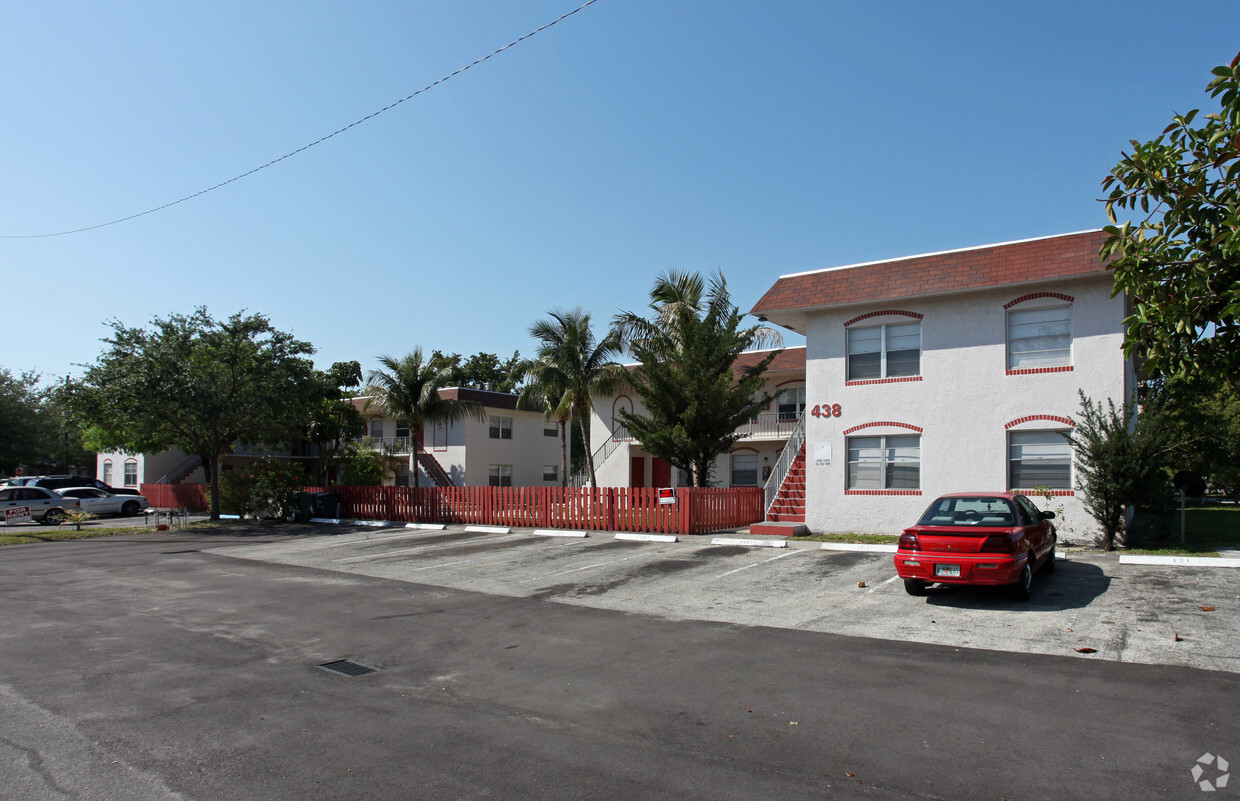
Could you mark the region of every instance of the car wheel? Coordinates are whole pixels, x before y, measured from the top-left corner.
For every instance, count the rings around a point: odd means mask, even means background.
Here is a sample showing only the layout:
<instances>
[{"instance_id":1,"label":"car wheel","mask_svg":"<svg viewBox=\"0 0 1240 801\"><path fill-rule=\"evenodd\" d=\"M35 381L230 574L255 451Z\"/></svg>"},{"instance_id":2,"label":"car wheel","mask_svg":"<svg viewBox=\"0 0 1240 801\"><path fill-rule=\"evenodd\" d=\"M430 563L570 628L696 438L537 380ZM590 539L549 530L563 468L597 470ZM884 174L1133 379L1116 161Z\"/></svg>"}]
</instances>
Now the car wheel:
<instances>
[{"instance_id":1,"label":"car wheel","mask_svg":"<svg viewBox=\"0 0 1240 801\"><path fill-rule=\"evenodd\" d=\"M1053 542L1051 550L1042 568L1043 571L1047 573L1054 573L1056 566L1056 548Z\"/></svg>"},{"instance_id":2,"label":"car wheel","mask_svg":"<svg viewBox=\"0 0 1240 801\"><path fill-rule=\"evenodd\" d=\"M50 525L59 525L63 520L65 516L63 511L61 509L53 508L47 510L44 515L43 520L44 523Z\"/></svg>"},{"instance_id":3,"label":"car wheel","mask_svg":"<svg viewBox=\"0 0 1240 801\"><path fill-rule=\"evenodd\" d=\"M924 596L926 593L926 582L919 579L905 579L904 584L907 594L914 596Z\"/></svg>"},{"instance_id":4,"label":"car wheel","mask_svg":"<svg viewBox=\"0 0 1240 801\"><path fill-rule=\"evenodd\" d=\"M133 516L139 513L139 503L135 501L128 501L123 504L121 511L121 516Z\"/></svg>"},{"instance_id":5,"label":"car wheel","mask_svg":"<svg viewBox=\"0 0 1240 801\"><path fill-rule=\"evenodd\" d=\"M1013 598L1018 601L1024 601L1028 600L1031 594L1031 590L1033 567L1032 567L1035 557L1034 553L1030 552L1026 559L1025 565L1019 579L1015 584L1011 585L1010 591Z\"/></svg>"}]
</instances>

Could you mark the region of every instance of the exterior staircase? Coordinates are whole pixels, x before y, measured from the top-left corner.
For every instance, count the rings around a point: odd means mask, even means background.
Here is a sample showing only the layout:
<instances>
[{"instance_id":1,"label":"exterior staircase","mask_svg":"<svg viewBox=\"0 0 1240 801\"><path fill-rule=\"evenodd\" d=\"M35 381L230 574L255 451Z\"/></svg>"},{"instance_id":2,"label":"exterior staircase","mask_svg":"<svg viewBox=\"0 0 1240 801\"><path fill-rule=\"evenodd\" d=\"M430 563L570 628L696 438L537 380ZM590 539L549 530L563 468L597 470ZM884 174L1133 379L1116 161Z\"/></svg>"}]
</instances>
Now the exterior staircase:
<instances>
[{"instance_id":1,"label":"exterior staircase","mask_svg":"<svg viewBox=\"0 0 1240 801\"><path fill-rule=\"evenodd\" d=\"M765 522L752 524L749 529L751 534L770 534L786 536L794 536L806 532L805 519L805 445L802 441L800 448L792 462L767 513Z\"/></svg>"},{"instance_id":2,"label":"exterior staircase","mask_svg":"<svg viewBox=\"0 0 1240 801\"><path fill-rule=\"evenodd\" d=\"M453 486L451 479L436 458L430 453L424 450L418 449L416 452L417 462L421 467L431 478L435 486L440 487L448 487Z\"/></svg>"}]
</instances>

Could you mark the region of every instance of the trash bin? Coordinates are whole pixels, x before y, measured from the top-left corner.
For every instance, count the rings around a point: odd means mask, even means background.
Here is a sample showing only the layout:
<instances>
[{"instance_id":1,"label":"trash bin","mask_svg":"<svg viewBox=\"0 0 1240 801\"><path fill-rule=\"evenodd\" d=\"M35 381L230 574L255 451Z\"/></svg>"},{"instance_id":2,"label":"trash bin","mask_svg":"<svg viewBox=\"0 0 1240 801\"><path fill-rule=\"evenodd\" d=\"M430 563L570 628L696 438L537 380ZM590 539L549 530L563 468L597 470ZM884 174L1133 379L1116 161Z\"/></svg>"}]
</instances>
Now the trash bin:
<instances>
[{"instance_id":1,"label":"trash bin","mask_svg":"<svg viewBox=\"0 0 1240 801\"><path fill-rule=\"evenodd\" d=\"M303 492L297 493L298 507L298 511L296 517L296 522L307 522L314 516L313 499L311 493Z\"/></svg>"},{"instance_id":2,"label":"trash bin","mask_svg":"<svg viewBox=\"0 0 1240 801\"><path fill-rule=\"evenodd\" d=\"M313 517L338 519L340 515L339 502L338 497L336 493L328 492L316 492L311 494L311 505Z\"/></svg>"}]
</instances>

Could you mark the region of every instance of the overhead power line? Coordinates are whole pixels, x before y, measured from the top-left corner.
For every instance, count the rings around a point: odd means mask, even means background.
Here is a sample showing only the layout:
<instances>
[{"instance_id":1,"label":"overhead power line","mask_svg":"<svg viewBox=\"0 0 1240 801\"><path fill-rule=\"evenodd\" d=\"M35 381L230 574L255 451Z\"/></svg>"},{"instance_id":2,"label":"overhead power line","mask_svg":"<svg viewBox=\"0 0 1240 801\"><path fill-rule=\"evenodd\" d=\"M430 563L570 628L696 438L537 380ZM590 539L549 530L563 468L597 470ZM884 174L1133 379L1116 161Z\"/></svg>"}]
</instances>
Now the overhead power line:
<instances>
[{"instance_id":1,"label":"overhead power line","mask_svg":"<svg viewBox=\"0 0 1240 801\"><path fill-rule=\"evenodd\" d=\"M268 162L229 179L181 198L147 210L106 222L80 228L52 233L13 235L0 234L0 238L11 239L45 238L75 234L119 224L161 211L201 196L236 182L301 153L366 122L500 54L509 49L587 8L599 0L587 0L587 2L511 42L404 97L333 132Z\"/></svg>"}]
</instances>

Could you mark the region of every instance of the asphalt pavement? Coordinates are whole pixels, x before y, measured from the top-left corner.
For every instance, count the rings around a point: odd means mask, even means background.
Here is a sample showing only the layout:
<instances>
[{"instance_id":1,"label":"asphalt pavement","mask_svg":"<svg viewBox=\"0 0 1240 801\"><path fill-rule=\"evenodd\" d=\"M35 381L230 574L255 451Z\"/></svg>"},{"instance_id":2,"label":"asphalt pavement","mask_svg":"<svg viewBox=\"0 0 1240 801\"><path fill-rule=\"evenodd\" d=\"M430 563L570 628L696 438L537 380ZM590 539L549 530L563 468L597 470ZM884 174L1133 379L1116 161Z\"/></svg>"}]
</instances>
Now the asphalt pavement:
<instances>
[{"instance_id":1,"label":"asphalt pavement","mask_svg":"<svg viewBox=\"0 0 1240 801\"><path fill-rule=\"evenodd\" d=\"M599 608L536 593L519 597L237 556L247 550L342 543L359 533L237 528L206 535L168 532L0 548L0 798L26 801L49 799L761 799L781 797L904 799L1202 798L1190 772L1205 753L1240 759L1234 673L887 640L814 631ZM377 670L351 679L318 666L347 658Z\"/></svg>"}]
</instances>

